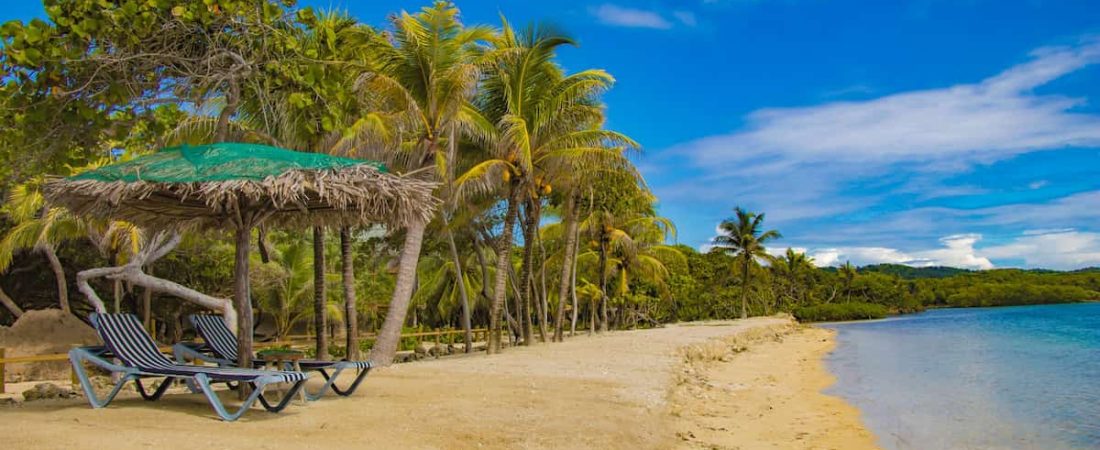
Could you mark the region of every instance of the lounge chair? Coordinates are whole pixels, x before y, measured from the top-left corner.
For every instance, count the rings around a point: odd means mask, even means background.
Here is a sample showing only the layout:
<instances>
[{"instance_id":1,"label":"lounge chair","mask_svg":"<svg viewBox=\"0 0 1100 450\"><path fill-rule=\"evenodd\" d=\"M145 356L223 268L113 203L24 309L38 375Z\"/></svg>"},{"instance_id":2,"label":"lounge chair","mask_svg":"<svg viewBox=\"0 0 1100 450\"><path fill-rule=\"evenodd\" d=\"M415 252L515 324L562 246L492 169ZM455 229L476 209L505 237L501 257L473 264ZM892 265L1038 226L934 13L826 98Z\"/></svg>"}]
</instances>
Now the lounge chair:
<instances>
[{"instance_id":1,"label":"lounge chair","mask_svg":"<svg viewBox=\"0 0 1100 450\"><path fill-rule=\"evenodd\" d=\"M220 316L208 314L196 314L188 317L203 340L204 344L188 343L181 343L174 346L173 351L178 361L182 363L189 358L217 364L224 367L236 367L238 356L237 340ZM352 395L374 365L369 361L339 361L299 360L298 364L303 372L318 371L326 381L323 387L315 393L311 393L303 387L306 398L312 402L320 398L330 389L340 396ZM334 383L344 369L356 369L359 373L352 383L344 390ZM261 358L254 358L253 363L261 367L264 363ZM329 370L333 371L330 375Z\"/></svg>"},{"instance_id":2,"label":"lounge chair","mask_svg":"<svg viewBox=\"0 0 1100 450\"><path fill-rule=\"evenodd\" d=\"M75 348L69 352L69 357L84 392L93 408L101 408L107 406L127 382L133 380L138 391L145 400L153 401L161 397L174 380L183 380L198 386L216 412L223 420L234 421L246 412L258 399L267 411L278 412L285 408L307 379L306 375L300 372L275 371L177 364L161 353L153 340L144 329L137 317L131 314L92 313L90 317L93 326L105 345L104 346ZM247 383L253 390L236 412L228 412L210 385L219 382ZM98 398L85 370L84 361L111 372L123 375L105 399ZM263 395L264 387L274 383L294 383L278 404L271 405ZM153 393L147 393L142 383L143 378L164 377L163 381Z\"/></svg>"}]
</instances>

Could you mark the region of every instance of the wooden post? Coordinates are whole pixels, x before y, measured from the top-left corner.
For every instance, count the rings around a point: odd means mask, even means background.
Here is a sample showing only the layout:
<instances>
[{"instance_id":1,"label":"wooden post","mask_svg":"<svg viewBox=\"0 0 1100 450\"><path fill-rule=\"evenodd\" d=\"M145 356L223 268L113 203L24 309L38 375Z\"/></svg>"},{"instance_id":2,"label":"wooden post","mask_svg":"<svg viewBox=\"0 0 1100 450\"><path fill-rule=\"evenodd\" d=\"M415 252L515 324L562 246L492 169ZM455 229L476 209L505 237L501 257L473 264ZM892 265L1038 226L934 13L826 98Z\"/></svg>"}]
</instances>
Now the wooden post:
<instances>
[{"instance_id":1,"label":"wooden post","mask_svg":"<svg viewBox=\"0 0 1100 450\"><path fill-rule=\"evenodd\" d=\"M435 339L435 344L436 356L437 360L440 357L442 350L441 351L442 334L441 332L437 330L436 332Z\"/></svg>"},{"instance_id":2,"label":"wooden post","mask_svg":"<svg viewBox=\"0 0 1100 450\"><path fill-rule=\"evenodd\" d=\"M5 393L5 380L6 376L5 369L5 365L2 360L5 358L6 352L5 348L0 347L0 394Z\"/></svg>"},{"instance_id":3,"label":"wooden post","mask_svg":"<svg viewBox=\"0 0 1100 450\"><path fill-rule=\"evenodd\" d=\"M249 280L249 266L251 235L251 223L247 221L236 228L236 248L234 272L234 299L238 313L237 322L238 367L252 368L253 338L252 334L253 322ZM250 392L246 383L242 383L238 392L240 398L244 399Z\"/></svg>"}]
</instances>

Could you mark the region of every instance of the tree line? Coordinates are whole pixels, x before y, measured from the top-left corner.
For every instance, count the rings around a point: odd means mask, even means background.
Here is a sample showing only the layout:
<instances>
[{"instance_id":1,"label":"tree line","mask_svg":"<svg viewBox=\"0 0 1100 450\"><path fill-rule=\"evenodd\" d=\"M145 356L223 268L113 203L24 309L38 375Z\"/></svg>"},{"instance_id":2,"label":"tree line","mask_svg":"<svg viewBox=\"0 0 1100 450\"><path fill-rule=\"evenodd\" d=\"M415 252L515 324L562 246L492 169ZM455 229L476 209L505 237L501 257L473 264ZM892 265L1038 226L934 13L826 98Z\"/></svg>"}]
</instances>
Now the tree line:
<instances>
[{"instance_id":1,"label":"tree line","mask_svg":"<svg viewBox=\"0 0 1100 450\"><path fill-rule=\"evenodd\" d=\"M1095 299L1098 286L1092 275L989 271L924 280L857 268L819 269L800 252L773 258L766 249L780 233L763 229L764 215L736 209L709 253L675 244L676 226L657 214L657 200L630 159L642 146L625 134L607 128L603 95L615 84L612 75L598 68L569 72L558 64L558 50L577 44L571 36L547 24L465 24L454 4L438 1L415 12L394 12L383 27L371 27L344 13L301 8L286 0L117 0L47 0L47 20L11 21L0 26L0 175L6 200L0 225L0 320L10 322L28 309L56 307L84 317L91 307L76 293L75 274L84 268L123 264L146 245L151 232L123 222L91 221L45 203L40 192L43 181L182 144L239 141L381 161L393 172L435 181L442 206L431 223L391 231L378 226L310 230L261 228L254 235L251 294L259 336L273 339L308 330L316 334L316 354L361 357L354 337L365 330L379 333L370 356L383 364L393 358L403 329L429 327L462 329L468 345L474 328L489 327L489 352L501 351L500 336L518 345L563 340L564 335L684 321L803 311L822 305L868 305L871 312L906 312L928 307ZM187 233L175 251L144 270L212 295L231 296L232 238L228 233ZM112 299L111 309L138 313L164 342L183 338L183 316L200 308L117 280L92 280L92 287Z\"/></svg>"}]
</instances>

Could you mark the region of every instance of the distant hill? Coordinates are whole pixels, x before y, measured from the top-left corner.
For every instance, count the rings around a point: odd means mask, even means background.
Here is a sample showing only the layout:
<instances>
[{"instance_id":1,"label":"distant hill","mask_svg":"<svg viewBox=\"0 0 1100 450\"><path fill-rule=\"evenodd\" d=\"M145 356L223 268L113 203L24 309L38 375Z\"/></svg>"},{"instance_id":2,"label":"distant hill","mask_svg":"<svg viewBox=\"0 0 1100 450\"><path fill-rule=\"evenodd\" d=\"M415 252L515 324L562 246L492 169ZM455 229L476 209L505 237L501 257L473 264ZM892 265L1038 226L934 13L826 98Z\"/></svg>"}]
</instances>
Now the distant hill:
<instances>
[{"instance_id":1,"label":"distant hill","mask_svg":"<svg viewBox=\"0 0 1100 450\"><path fill-rule=\"evenodd\" d=\"M863 273L870 272L875 272L898 276L905 279L940 278L944 278L961 274L971 273L971 270L943 266L921 267L914 267L897 264L878 264L874 265L870 265L859 268L859 272Z\"/></svg>"}]
</instances>

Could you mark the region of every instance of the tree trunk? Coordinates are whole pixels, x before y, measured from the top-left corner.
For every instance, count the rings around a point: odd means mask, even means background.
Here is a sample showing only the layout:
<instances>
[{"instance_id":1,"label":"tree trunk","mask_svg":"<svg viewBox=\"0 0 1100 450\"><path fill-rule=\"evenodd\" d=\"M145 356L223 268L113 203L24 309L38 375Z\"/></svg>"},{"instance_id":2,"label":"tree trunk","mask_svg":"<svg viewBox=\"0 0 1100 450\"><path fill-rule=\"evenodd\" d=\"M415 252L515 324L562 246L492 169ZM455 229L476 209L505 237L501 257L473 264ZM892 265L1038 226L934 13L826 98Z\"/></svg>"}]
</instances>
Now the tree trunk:
<instances>
[{"instance_id":1,"label":"tree trunk","mask_svg":"<svg viewBox=\"0 0 1100 450\"><path fill-rule=\"evenodd\" d=\"M267 226L259 226L257 229L257 247L262 263L266 264L270 262L270 256L267 244Z\"/></svg>"},{"instance_id":2,"label":"tree trunk","mask_svg":"<svg viewBox=\"0 0 1100 450\"><path fill-rule=\"evenodd\" d=\"M517 188L513 185L510 189L502 233L497 244L497 269L494 282L494 296L490 308L489 340L487 350L489 354L499 353L501 349L500 334L500 326L501 312L506 296L506 286L510 263L510 254L512 243L512 235L518 210Z\"/></svg>"},{"instance_id":3,"label":"tree trunk","mask_svg":"<svg viewBox=\"0 0 1100 450\"><path fill-rule=\"evenodd\" d=\"M596 333L597 325L596 326L598 315L598 306L599 300L594 299L589 301L590 305L589 335L592 335Z\"/></svg>"},{"instance_id":4,"label":"tree trunk","mask_svg":"<svg viewBox=\"0 0 1100 450\"><path fill-rule=\"evenodd\" d=\"M10 297L1 287L0 290L0 302L17 320L24 312Z\"/></svg>"},{"instance_id":5,"label":"tree trunk","mask_svg":"<svg viewBox=\"0 0 1100 450\"><path fill-rule=\"evenodd\" d=\"M519 281L521 288L522 300L521 298L519 315L523 317L525 322L523 330L524 345L530 345L533 340L533 317L531 313L532 299L534 292L532 267L535 249L534 237L537 232L537 200L528 200L524 211L524 225L522 230L524 235L524 250Z\"/></svg>"},{"instance_id":6,"label":"tree trunk","mask_svg":"<svg viewBox=\"0 0 1100 450\"><path fill-rule=\"evenodd\" d=\"M607 270L608 248L609 243L607 241L606 233L601 231L599 247L599 277L601 297L599 301L600 327L600 332L606 332L608 329L608 303L609 297L606 292L607 290L607 281L608 275Z\"/></svg>"},{"instance_id":7,"label":"tree trunk","mask_svg":"<svg viewBox=\"0 0 1100 450\"><path fill-rule=\"evenodd\" d=\"M385 320L378 334L375 345L372 350L370 356L374 362L384 366L392 364L393 359L397 349L402 329L412 295L416 277L416 270L426 223L413 223L408 226L399 262L398 272L394 291Z\"/></svg>"},{"instance_id":8,"label":"tree trunk","mask_svg":"<svg viewBox=\"0 0 1100 450\"><path fill-rule=\"evenodd\" d=\"M251 231L251 225L247 223L236 230L236 249L234 273L234 298L238 312L237 319L238 366L244 368L252 368L253 345L252 308L250 297L249 275Z\"/></svg>"},{"instance_id":9,"label":"tree trunk","mask_svg":"<svg viewBox=\"0 0 1100 450\"><path fill-rule=\"evenodd\" d=\"M240 99L240 88L238 83L235 78L231 78L229 82L229 87L225 91L225 95L226 103L219 113L215 128L214 142L225 142L228 137L228 131L231 116L235 113L239 105Z\"/></svg>"},{"instance_id":10,"label":"tree trunk","mask_svg":"<svg viewBox=\"0 0 1100 450\"><path fill-rule=\"evenodd\" d=\"M146 329L152 331L152 314L151 307L152 297L154 290L148 287L143 287L142 304L143 324ZM153 273L151 265L146 267L146 272L152 275Z\"/></svg>"},{"instance_id":11,"label":"tree trunk","mask_svg":"<svg viewBox=\"0 0 1100 450\"><path fill-rule=\"evenodd\" d=\"M549 333L548 328L550 326L549 313L548 293L546 279L546 253L544 244L541 238L541 233L537 230L535 235L538 246L538 256L536 260L538 261L539 283L538 297L540 308L540 336L543 342L548 342L547 337Z\"/></svg>"},{"instance_id":12,"label":"tree trunk","mask_svg":"<svg viewBox=\"0 0 1100 450\"><path fill-rule=\"evenodd\" d=\"M554 340L559 342L563 341L564 314L566 301L572 279L573 262L577 236L578 222L575 216L575 197L569 194L565 207L565 240L564 244L561 276L559 288L559 302L556 314L554 318ZM576 306L574 303L573 321L575 329Z\"/></svg>"},{"instance_id":13,"label":"tree trunk","mask_svg":"<svg viewBox=\"0 0 1100 450\"><path fill-rule=\"evenodd\" d=\"M64 269L54 249L51 245L43 245L41 248L47 259L54 275L58 292L59 303L61 308L64 312L71 312L70 304L68 294L67 285L67 281ZM116 310L117 308L117 299L116 301Z\"/></svg>"},{"instance_id":14,"label":"tree trunk","mask_svg":"<svg viewBox=\"0 0 1100 450\"><path fill-rule=\"evenodd\" d=\"M319 360L328 360L328 344L326 306L327 302L326 291L326 283L325 250L324 243L325 233L323 228L315 225L313 232L314 299L313 306L315 342L315 358Z\"/></svg>"},{"instance_id":15,"label":"tree trunk","mask_svg":"<svg viewBox=\"0 0 1100 450\"><path fill-rule=\"evenodd\" d=\"M578 321L579 309L579 303L576 288L576 282L578 259L576 256L579 250L579 241L574 248L574 255L570 277L570 295L573 307L571 321L571 329L570 336L574 336L576 333L576 326Z\"/></svg>"},{"instance_id":16,"label":"tree trunk","mask_svg":"<svg viewBox=\"0 0 1100 450\"><path fill-rule=\"evenodd\" d=\"M349 227L341 227L340 232L342 268L342 276L345 306L346 342L346 359L353 361L359 360L358 327L357 301L355 288L354 257L352 250L351 233Z\"/></svg>"},{"instance_id":17,"label":"tree trunk","mask_svg":"<svg viewBox=\"0 0 1100 450\"><path fill-rule=\"evenodd\" d=\"M471 320L471 313L468 294L465 281L465 274L461 259L459 256L447 214L443 213L441 215L456 276L461 304L462 310L462 326L464 331L465 353L471 353L473 338Z\"/></svg>"},{"instance_id":18,"label":"tree trunk","mask_svg":"<svg viewBox=\"0 0 1100 450\"><path fill-rule=\"evenodd\" d=\"M742 281L741 304L741 319L747 319L747 296L749 285L749 260L745 259L742 263Z\"/></svg>"}]
</instances>

